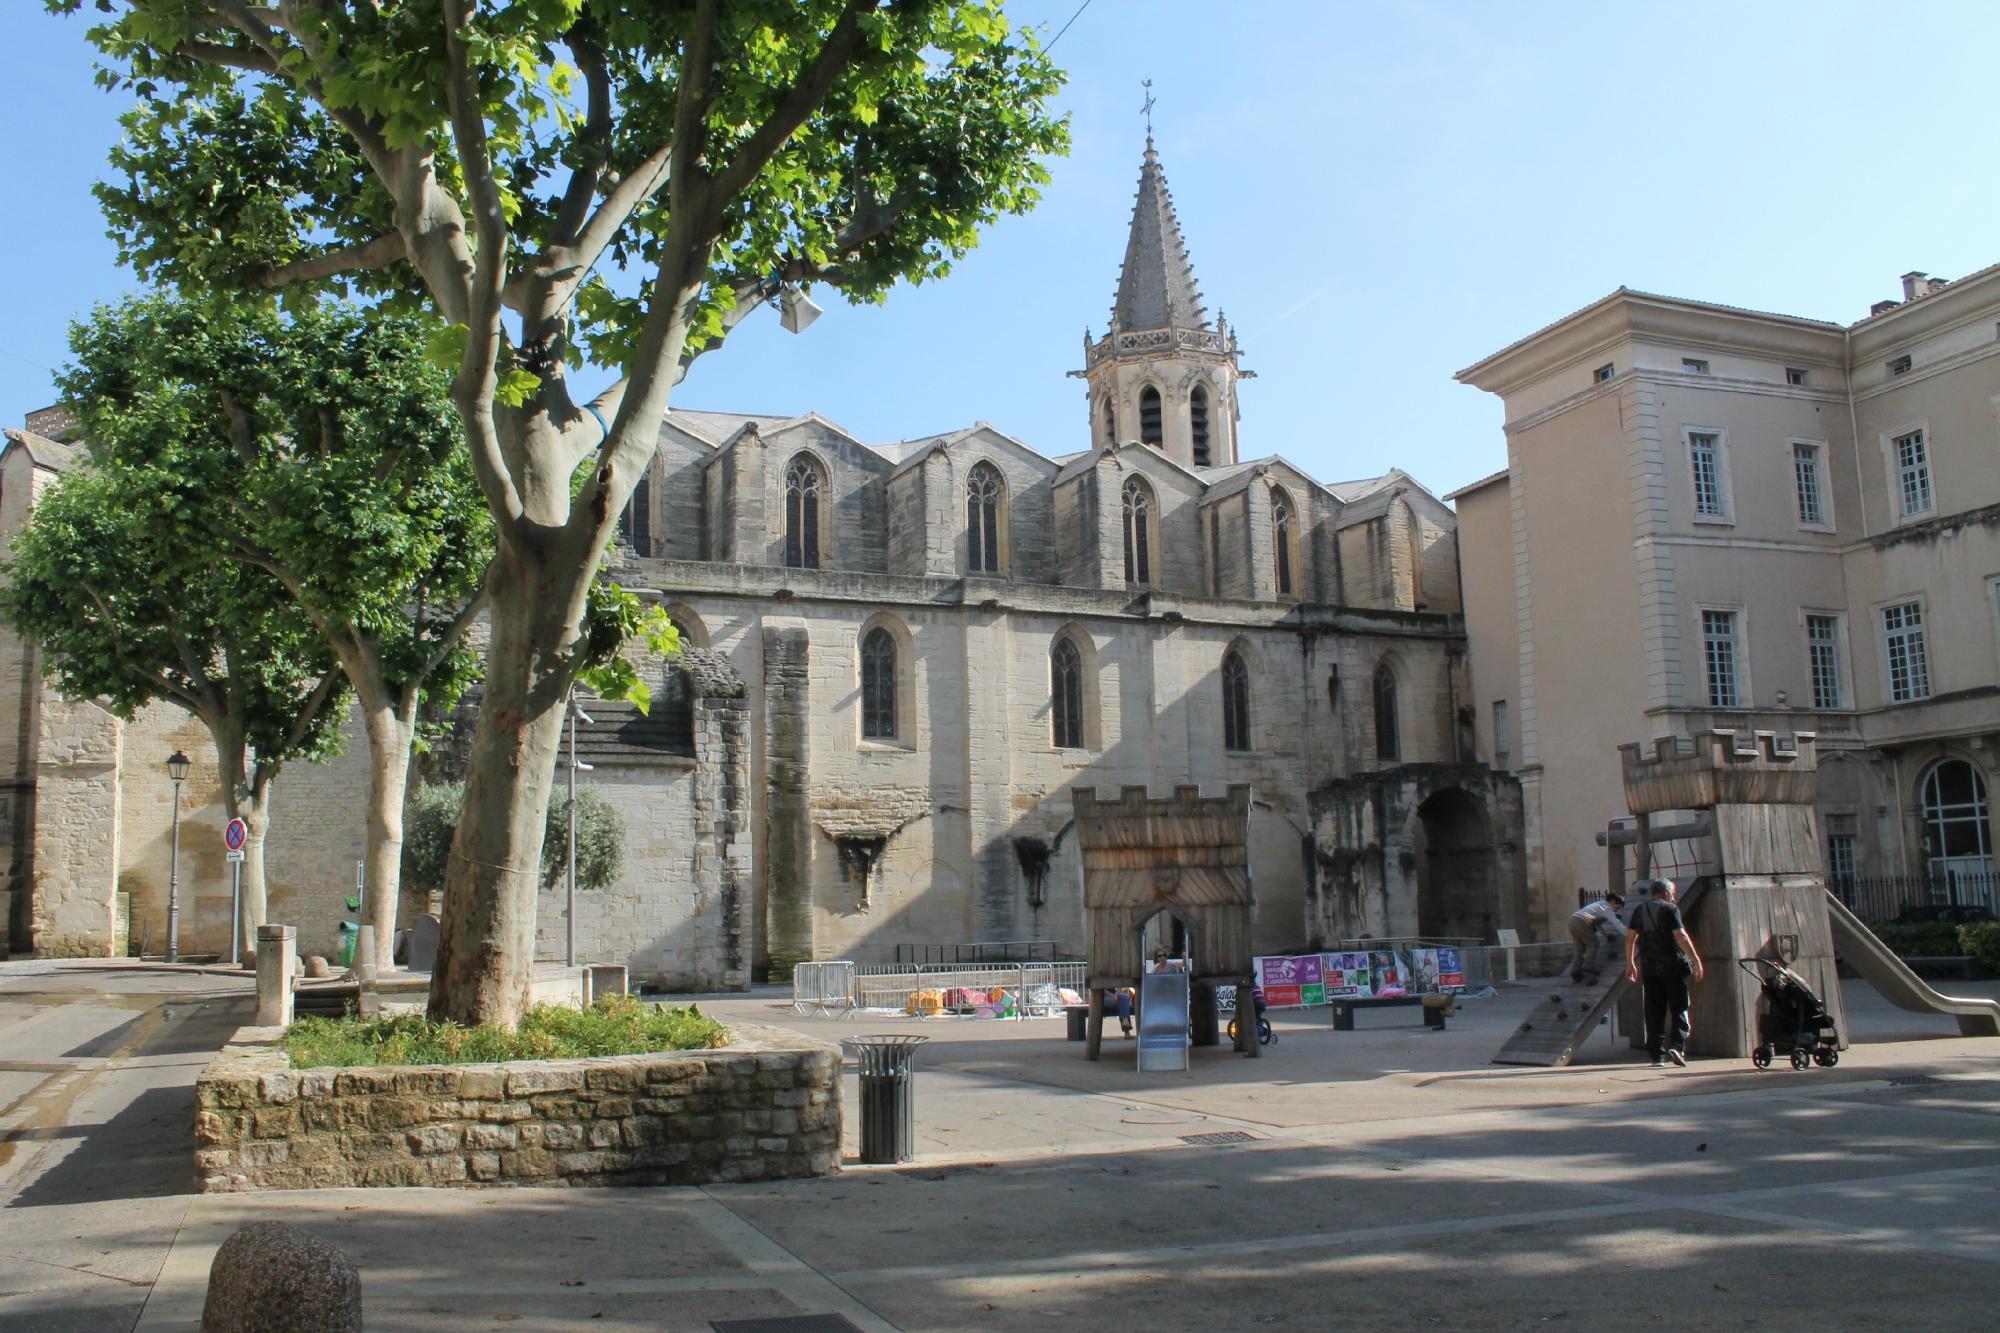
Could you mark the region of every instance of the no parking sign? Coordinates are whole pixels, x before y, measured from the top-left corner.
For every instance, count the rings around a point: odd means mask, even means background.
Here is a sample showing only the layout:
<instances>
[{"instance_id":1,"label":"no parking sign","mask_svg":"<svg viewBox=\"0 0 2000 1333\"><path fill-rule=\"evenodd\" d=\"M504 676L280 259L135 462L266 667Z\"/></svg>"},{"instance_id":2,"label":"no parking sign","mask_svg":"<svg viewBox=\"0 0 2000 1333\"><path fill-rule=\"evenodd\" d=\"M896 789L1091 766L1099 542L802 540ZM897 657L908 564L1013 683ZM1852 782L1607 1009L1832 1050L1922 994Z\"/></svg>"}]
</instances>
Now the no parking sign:
<instances>
[{"instance_id":1,"label":"no parking sign","mask_svg":"<svg viewBox=\"0 0 2000 1333\"><path fill-rule=\"evenodd\" d=\"M243 849L247 838L247 824L242 818L232 818L225 828L225 842L228 861L241 861L244 855Z\"/></svg>"}]
</instances>

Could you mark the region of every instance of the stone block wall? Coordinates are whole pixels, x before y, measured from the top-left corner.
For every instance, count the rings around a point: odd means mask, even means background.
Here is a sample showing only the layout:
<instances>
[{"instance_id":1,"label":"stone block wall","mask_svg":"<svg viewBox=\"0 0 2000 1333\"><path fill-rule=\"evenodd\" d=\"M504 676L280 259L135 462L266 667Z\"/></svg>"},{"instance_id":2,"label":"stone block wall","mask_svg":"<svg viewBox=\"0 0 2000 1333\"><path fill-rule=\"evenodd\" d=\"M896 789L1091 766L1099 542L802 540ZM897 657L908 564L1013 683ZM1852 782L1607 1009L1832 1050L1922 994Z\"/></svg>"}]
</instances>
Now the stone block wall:
<instances>
[{"instance_id":1,"label":"stone block wall","mask_svg":"<svg viewBox=\"0 0 2000 1333\"><path fill-rule=\"evenodd\" d=\"M114 919L121 834L119 768L124 730L117 719L93 703L68 701L50 692L41 700L38 744L39 766L35 808L30 935L33 953L46 957L111 956L117 931Z\"/></svg>"},{"instance_id":2,"label":"stone block wall","mask_svg":"<svg viewBox=\"0 0 2000 1333\"><path fill-rule=\"evenodd\" d=\"M727 1049L572 1060L473 1065L294 1070L278 1044L282 1029L246 1028L206 1068L197 1083L196 1174L202 1192L358 1186L684 1185L821 1176L839 1169L841 1142L839 1050L789 1031L738 1024Z\"/></svg>"}]
</instances>

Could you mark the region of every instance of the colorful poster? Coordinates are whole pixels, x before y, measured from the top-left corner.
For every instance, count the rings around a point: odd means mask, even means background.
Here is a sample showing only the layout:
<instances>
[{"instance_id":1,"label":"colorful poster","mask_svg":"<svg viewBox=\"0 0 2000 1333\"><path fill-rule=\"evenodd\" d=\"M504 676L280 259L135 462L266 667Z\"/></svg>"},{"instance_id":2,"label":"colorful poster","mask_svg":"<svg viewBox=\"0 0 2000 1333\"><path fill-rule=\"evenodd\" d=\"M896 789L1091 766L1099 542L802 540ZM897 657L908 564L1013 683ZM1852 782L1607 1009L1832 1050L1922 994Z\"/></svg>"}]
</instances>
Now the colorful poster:
<instances>
[{"instance_id":1,"label":"colorful poster","mask_svg":"<svg viewBox=\"0 0 2000 1333\"><path fill-rule=\"evenodd\" d=\"M1459 950L1454 948L1441 948L1436 951L1438 958L1436 983L1439 990L1444 992L1463 991L1467 986L1462 956Z\"/></svg>"},{"instance_id":2,"label":"colorful poster","mask_svg":"<svg viewBox=\"0 0 2000 1333\"><path fill-rule=\"evenodd\" d=\"M1301 986L1301 1005L1305 1007L1324 1006L1327 1002L1326 988L1323 984Z\"/></svg>"},{"instance_id":3,"label":"colorful poster","mask_svg":"<svg viewBox=\"0 0 2000 1333\"><path fill-rule=\"evenodd\" d=\"M1434 993L1437 989L1438 967L1438 950L1430 948L1418 948L1407 951L1404 955L1409 967L1405 980L1406 989L1412 994Z\"/></svg>"},{"instance_id":4,"label":"colorful poster","mask_svg":"<svg viewBox=\"0 0 2000 1333\"><path fill-rule=\"evenodd\" d=\"M1262 987L1268 1008L1287 1008L1302 1007L1303 1003L1301 989L1298 985L1282 985L1274 986L1268 984Z\"/></svg>"},{"instance_id":5,"label":"colorful poster","mask_svg":"<svg viewBox=\"0 0 2000 1333\"><path fill-rule=\"evenodd\" d=\"M1371 971L1373 975L1373 995L1377 998L1390 998L1407 996L1408 992L1406 980L1408 970L1405 960L1395 951L1372 951L1369 955Z\"/></svg>"},{"instance_id":6,"label":"colorful poster","mask_svg":"<svg viewBox=\"0 0 2000 1333\"><path fill-rule=\"evenodd\" d=\"M1330 953L1322 956L1322 968L1326 996L1334 998L1369 998L1372 994L1368 956L1364 953Z\"/></svg>"},{"instance_id":7,"label":"colorful poster","mask_svg":"<svg viewBox=\"0 0 2000 1333\"><path fill-rule=\"evenodd\" d=\"M1293 986L1318 985L1323 982L1320 955L1313 955L1266 957L1258 960L1261 984L1268 990L1274 986Z\"/></svg>"}]
</instances>

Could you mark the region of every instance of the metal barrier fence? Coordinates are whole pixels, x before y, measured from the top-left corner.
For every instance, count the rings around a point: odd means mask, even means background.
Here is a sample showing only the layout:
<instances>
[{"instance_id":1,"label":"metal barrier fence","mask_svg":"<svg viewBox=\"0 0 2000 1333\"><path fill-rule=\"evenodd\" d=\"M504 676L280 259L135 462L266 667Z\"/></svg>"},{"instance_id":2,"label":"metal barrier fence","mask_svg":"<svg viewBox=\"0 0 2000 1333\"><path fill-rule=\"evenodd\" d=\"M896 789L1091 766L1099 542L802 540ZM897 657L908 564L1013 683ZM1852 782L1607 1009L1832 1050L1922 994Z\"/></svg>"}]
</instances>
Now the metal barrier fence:
<instances>
[{"instance_id":1,"label":"metal barrier fence","mask_svg":"<svg viewBox=\"0 0 2000 1333\"><path fill-rule=\"evenodd\" d=\"M995 992L1005 993L999 1008L1005 1017L1053 1017L1063 1013L1062 989L1083 996L1088 964L1081 961L1047 961L977 966L942 964L912 966L895 964L861 965L840 961L794 965L793 1004L798 1012L847 1013L858 1010L900 1012L923 1018L968 1006L953 1003L953 992L976 993L991 999Z\"/></svg>"},{"instance_id":2,"label":"metal barrier fence","mask_svg":"<svg viewBox=\"0 0 2000 1333\"><path fill-rule=\"evenodd\" d=\"M899 966L910 967L945 964L954 965L1030 962L1057 957L1056 941L1041 939L967 942L950 944L925 944L901 943L896 946L896 961Z\"/></svg>"},{"instance_id":3,"label":"metal barrier fence","mask_svg":"<svg viewBox=\"0 0 2000 1333\"><path fill-rule=\"evenodd\" d=\"M2000 897L2000 877L1993 874L1953 873L1915 876L1829 877L1828 888L1870 927L1902 920L1952 919L1983 911L1991 916L1996 910L1996 897Z\"/></svg>"}]
</instances>

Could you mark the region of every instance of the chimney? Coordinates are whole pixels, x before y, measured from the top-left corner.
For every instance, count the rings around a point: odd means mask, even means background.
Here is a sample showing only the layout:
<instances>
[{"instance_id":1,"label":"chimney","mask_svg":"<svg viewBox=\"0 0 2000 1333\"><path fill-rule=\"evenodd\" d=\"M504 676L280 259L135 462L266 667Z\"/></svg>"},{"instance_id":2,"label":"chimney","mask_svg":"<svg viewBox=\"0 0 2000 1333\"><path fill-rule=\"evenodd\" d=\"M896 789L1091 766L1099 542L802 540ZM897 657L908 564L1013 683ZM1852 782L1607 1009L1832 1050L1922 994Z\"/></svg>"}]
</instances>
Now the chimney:
<instances>
[{"instance_id":1,"label":"chimney","mask_svg":"<svg viewBox=\"0 0 2000 1333\"><path fill-rule=\"evenodd\" d=\"M1931 277L1927 279L1925 295L1934 294L1942 290L1949 284L1949 280L1935 277Z\"/></svg>"},{"instance_id":2,"label":"chimney","mask_svg":"<svg viewBox=\"0 0 2000 1333\"><path fill-rule=\"evenodd\" d=\"M1870 317L1877 316L1899 307L1903 303L1895 300L1883 300L1872 304L1870 308Z\"/></svg>"},{"instance_id":3,"label":"chimney","mask_svg":"<svg viewBox=\"0 0 2000 1333\"><path fill-rule=\"evenodd\" d=\"M1912 271L1902 276L1903 300L1913 301L1927 294L1925 283L1926 274L1920 271Z\"/></svg>"}]
</instances>

